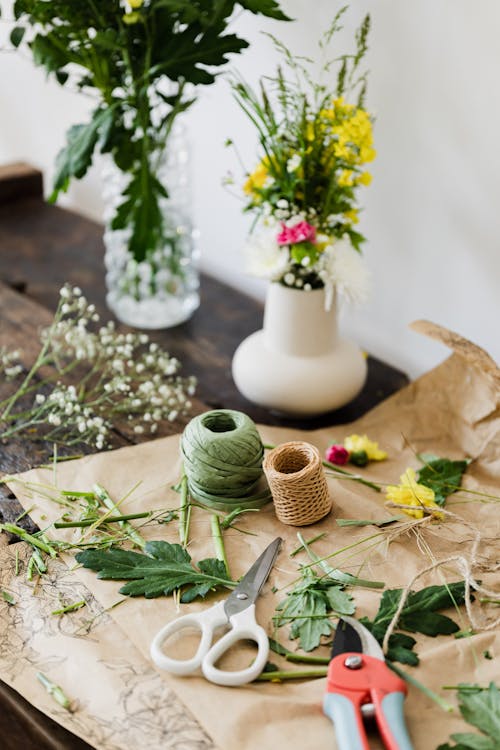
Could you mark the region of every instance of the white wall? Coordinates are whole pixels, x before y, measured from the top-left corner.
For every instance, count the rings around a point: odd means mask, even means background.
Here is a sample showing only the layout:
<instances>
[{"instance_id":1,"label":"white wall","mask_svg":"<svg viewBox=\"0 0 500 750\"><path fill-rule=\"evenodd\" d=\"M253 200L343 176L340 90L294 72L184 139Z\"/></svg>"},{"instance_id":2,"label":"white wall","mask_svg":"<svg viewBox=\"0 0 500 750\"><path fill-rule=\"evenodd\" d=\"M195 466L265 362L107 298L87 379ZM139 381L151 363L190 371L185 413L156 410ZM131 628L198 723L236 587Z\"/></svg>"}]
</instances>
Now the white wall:
<instances>
[{"instance_id":1,"label":"white wall","mask_svg":"<svg viewBox=\"0 0 500 750\"><path fill-rule=\"evenodd\" d=\"M442 347L407 330L408 322L425 317L460 332L482 346L500 361L499 313L500 263L500 90L498 84L500 69L500 4L496 0L352 0L346 37L368 9L373 23L368 64L371 70L367 103L377 118L375 133L378 156L373 168L374 182L366 191L361 229L368 238L364 253L373 272L372 302L358 311L344 310L343 329L369 351L416 376L448 355ZM193 213L202 237L202 268L259 298L264 296L265 285L243 275L241 249L251 219L241 214L240 203L221 186L221 178L229 169L239 176L239 167L233 152L223 146L227 137L234 138L250 169L256 156L256 135L233 102L227 83L221 79L215 86L206 88L186 118L193 152ZM0 163L22 159L44 169L48 191L54 160L68 125L84 120L93 102L45 80L44 73L19 53L0 55ZM253 45L233 63L252 83L262 74L273 72L277 56L261 30L275 32L295 53L315 55L317 39L339 5L329 0L283 0L282 5L297 21L289 25L241 14L234 25ZM83 213L99 219L101 210L98 168L72 187L65 202Z\"/></svg>"}]
</instances>

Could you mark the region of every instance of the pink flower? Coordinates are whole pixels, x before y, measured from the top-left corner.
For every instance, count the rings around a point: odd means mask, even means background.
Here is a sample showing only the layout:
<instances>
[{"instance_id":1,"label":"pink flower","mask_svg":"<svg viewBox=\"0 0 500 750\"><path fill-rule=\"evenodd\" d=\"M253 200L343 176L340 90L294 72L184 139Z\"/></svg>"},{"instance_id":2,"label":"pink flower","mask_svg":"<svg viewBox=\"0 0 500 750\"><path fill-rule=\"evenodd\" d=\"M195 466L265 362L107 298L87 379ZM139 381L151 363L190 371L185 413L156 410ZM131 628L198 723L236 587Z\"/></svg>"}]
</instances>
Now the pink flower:
<instances>
[{"instance_id":1,"label":"pink flower","mask_svg":"<svg viewBox=\"0 0 500 750\"><path fill-rule=\"evenodd\" d=\"M300 221L291 227L289 227L282 223L282 229L276 238L279 245L289 245L296 244L307 241L314 242L316 237L316 228L305 221Z\"/></svg>"},{"instance_id":2,"label":"pink flower","mask_svg":"<svg viewBox=\"0 0 500 750\"><path fill-rule=\"evenodd\" d=\"M348 450L344 446L334 444L330 445L326 452L326 460L334 464L340 465L344 465L348 462L350 454Z\"/></svg>"}]
</instances>

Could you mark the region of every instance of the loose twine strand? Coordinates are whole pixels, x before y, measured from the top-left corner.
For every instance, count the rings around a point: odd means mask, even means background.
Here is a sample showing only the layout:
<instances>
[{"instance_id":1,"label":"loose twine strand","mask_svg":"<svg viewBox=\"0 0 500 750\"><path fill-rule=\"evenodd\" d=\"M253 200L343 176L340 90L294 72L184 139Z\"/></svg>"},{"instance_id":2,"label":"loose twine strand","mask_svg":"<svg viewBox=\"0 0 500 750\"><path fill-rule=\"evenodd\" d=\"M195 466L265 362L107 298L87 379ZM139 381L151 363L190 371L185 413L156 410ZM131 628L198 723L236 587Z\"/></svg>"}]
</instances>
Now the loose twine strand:
<instances>
[{"instance_id":1,"label":"loose twine strand","mask_svg":"<svg viewBox=\"0 0 500 750\"><path fill-rule=\"evenodd\" d=\"M469 559L462 555L453 555L435 562L416 573L403 589L398 606L384 636L382 647L385 654L389 646L389 640L397 625L412 588L417 580L424 575L444 565L455 563L457 569L464 580L465 586L465 605L468 618L473 630L490 631L500 626L500 616L489 624L479 624L472 611L471 602L471 588L488 597L497 597L498 593L483 586L475 580L472 571L478 564L477 558L479 546L482 540L482 536L479 530L469 522L451 511L440 507L439 512L463 524L473 532L474 538ZM394 503L386 503L386 506L415 511L415 506L405 506ZM432 509L422 507L421 509L430 516L436 512ZM492 570L498 570L500 565L495 565Z\"/></svg>"},{"instance_id":2,"label":"loose twine strand","mask_svg":"<svg viewBox=\"0 0 500 750\"><path fill-rule=\"evenodd\" d=\"M254 423L248 416L241 412L233 410L213 410L198 416L191 420L184 430L181 440L181 451L190 494L196 500L204 505L223 511L230 511L239 506L243 509L258 508L271 500L271 494L264 477L262 467L264 449L260 436Z\"/></svg>"}]
</instances>

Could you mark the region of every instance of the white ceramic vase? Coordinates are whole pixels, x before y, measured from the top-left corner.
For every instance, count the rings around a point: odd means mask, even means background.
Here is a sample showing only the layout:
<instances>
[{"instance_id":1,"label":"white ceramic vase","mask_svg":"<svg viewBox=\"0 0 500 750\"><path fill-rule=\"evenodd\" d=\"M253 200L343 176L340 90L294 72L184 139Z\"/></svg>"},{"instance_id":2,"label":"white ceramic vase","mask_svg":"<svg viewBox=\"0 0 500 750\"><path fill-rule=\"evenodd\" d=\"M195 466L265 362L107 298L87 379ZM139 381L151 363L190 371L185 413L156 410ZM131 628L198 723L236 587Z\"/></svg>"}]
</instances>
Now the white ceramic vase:
<instances>
[{"instance_id":1,"label":"white ceramic vase","mask_svg":"<svg viewBox=\"0 0 500 750\"><path fill-rule=\"evenodd\" d=\"M233 357L232 372L237 388L249 400L275 411L296 416L313 416L338 408L352 400L361 390L366 379L367 366L365 357L358 347L339 337L336 299L329 310L325 309L325 289L306 291L290 288L274 282L269 286L265 305L263 329L252 334L240 344Z\"/></svg>"}]
</instances>

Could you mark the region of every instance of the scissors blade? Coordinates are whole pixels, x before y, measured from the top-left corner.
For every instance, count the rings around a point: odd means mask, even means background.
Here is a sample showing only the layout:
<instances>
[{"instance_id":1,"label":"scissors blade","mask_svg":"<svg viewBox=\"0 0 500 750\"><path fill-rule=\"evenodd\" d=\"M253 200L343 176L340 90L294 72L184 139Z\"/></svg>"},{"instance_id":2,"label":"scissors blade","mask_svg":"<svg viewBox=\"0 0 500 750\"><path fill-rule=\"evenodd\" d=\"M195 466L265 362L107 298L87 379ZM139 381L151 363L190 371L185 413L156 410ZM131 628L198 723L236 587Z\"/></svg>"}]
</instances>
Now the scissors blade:
<instances>
[{"instance_id":1,"label":"scissors blade","mask_svg":"<svg viewBox=\"0 0 500 750\"><path fill-rule=\"evenodd\" d=\"M281 545L282 539L278 537L268 546L251 567L241 580L237 587L233 590L226 600L224 607L228 619L232 616L243 611L255 602L273 566Z\"/></svg>"}]
</instances>

